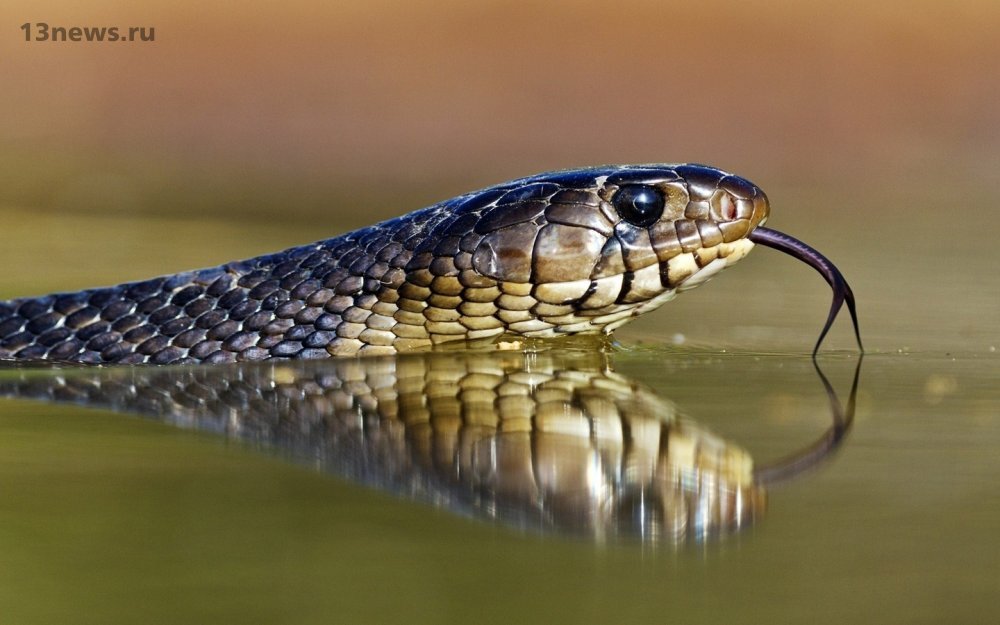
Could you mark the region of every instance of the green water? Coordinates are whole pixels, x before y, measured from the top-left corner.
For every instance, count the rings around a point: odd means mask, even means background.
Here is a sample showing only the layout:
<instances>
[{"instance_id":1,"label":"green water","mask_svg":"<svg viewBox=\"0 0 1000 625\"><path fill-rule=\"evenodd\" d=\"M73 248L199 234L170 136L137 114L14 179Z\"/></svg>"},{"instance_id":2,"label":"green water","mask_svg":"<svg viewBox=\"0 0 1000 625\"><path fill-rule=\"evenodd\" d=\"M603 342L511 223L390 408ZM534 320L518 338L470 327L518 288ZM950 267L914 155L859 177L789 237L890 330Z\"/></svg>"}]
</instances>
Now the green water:
<instances>
[{"instance_id":1,"label":"green water","mask_svg":"<svg viewBox=\"0 0 1000 625\"><path fill-rule=\"evenodd\" d=\"M915 252L935 231L929 222L896 250L869 246L869 230L838 239L836 218L781 217L777 206L771 224L814 244L836 261L855 287L869 354L864 360L853 427L837 452L820 466L770 490L766 513L751 527L718 540L673 546L540 535L468 518L355 485L246 443L100 410L14 399L0 400L0 623L411 623L470 622L983 623L996 621L999 581L1000 369L997 278L987 265L965 263L974 253L964 248L945 258ZM621 333L623 349L611 356L613 370L675 404L682 413L765 463L809 444L829 426L830 407L806 355L825 314L827 294L820 279L782 256L757 250L745 263ZM10 263L0 294L8 296L121 281L248 256L323 236L309 220L275 224L165 217L37 215L11 206ZM839 391L846 394L855 362L847 323L840 321L822 363ZM102 247L88 244L97 234L121 243ZM44 247L25 239L44 232ZM973 247L990 234L971 233Z\"/></svg>"},{"instance_id":2,"label":"green water","mask_svg":"<svg viewBox=\"0 0 1000 625\"><path fill-rule=\"evenodd\" d=\"M604 543L529 534L393 498L294 465L245 444L101 411L7 399L0 420L0 468L5 489L0 514L0 599L7 622L323 622L562 621L605 622L619 618L757 622L859 622L879 613L878 622L987 622L1000 579L995 546L1000 514L995 480L1000 468L995 361L870 356L864 364L856 423L841 448L821 466L771 490L767 510L754 526L719 540L659 546L633 541ZM823 395L804 358L682 355L690 365L677 365L677 353L616 356L617 369L675 402L685 414L750 450L760 463L808 445L829 423ZM849 383L851 363L833 358L830 374L841 388ZM713 373L726 376L725 394L713 390ZM744 398L734 411L731 397Z\"/></svg>"}]
</instances>

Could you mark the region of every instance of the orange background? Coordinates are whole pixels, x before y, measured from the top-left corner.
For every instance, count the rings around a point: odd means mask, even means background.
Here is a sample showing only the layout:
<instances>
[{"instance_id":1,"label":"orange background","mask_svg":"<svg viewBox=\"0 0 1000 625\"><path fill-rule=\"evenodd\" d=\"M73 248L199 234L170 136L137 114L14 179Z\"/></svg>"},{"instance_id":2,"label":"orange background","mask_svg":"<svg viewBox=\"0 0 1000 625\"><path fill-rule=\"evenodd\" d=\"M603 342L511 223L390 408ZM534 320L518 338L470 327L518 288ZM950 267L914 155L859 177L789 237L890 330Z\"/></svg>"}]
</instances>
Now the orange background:
<instances>
[{"instance_id":1,"label":"orange background","mask_svg":"<svg viewBox=\"0 0 1000 625\"><path fill-rule=\"evenodd\" d=\"M333 235L473 189L539 171L612 162L704 162L742 174L765 188L773 203L771 225L818 247L839 264L858 294L866 337L888 351L920 344L946 350L961 342L975 350L1000 346L1000 285L996 197L1000 152L1000 2L906 2L733 1L592 3L400 2L90 2L12 0L0 8L0 214L17 215L21 228L1 233L9 273L0 286L3 297L131 280L250 256ZM823 315L824 286L814 274L770 253L756 253L725 278L730 288L712 287L712 298L681 298L647 327L681 328L715 346L751 338L775 346L791 324L812 335ZM153 26L156 43L25 42L20 23L44 21L53 26ZM217 219L211 224L159 224L168 215ZM742 329L728 324L737 309L746 317ZM39 211L53 217L43 224L26 217ZM839 346L851 346L845 322Z\"/></svg>"},{"instance_id":2,"label":"orange background","mask_svg":"<svg viewBox=\"0 0 1000 625\"><path fill-rule=\"evenodd\" d=\"M856 176L872 167L891 181L928 175L970 177L997 170L999 77L997 68L1000 4L993 2L709 2L545 3L435 1L426 3L202 2L32 2L13 1L2 12L3 97L0 101L0 140L8 158L50 151L86 157L88 167L101 167L101 158L182 164L193 169L221 164L267 172L419 185L458 178L484 183L545 169L606 162L705 161L760 179L758 172L778 172L790 178ZM25 43L19 24L40 21L66 26L135 25L156 27L156 43ZM25 184L7 180L0 198Z\"/></svg>"}]
</instances>

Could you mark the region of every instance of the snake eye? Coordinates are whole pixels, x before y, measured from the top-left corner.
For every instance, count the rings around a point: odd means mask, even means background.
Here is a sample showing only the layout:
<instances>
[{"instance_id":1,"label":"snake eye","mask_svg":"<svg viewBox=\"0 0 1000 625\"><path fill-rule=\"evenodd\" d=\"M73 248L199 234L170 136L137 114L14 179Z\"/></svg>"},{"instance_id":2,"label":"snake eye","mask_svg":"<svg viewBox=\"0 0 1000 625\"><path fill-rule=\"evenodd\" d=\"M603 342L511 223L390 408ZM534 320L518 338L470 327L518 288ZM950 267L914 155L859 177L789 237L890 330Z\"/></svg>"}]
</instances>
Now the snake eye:
<instances>
[{"instance_id":1,"label":"snake eye","mask_svg":"<svg viewBox=\"0 0 1000 625\"><path fill-rule=\"evenodd\" d=\"M657 188L645 185L633 184L620 186L612 198L612 202L621 217L626 221L637 226L648 226L655 222L663 213L665 201L663 193Z\"/></svg>"}]
</instances>

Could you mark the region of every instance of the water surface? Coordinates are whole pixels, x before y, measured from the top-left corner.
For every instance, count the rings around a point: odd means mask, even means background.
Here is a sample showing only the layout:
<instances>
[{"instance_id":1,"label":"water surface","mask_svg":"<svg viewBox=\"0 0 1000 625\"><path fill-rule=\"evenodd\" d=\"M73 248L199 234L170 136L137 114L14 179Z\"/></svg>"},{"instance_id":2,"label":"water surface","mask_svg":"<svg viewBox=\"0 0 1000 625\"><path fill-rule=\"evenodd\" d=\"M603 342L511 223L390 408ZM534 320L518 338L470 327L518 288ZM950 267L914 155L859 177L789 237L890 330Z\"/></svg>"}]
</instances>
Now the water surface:
<instances>
[{"instance_id":1,"label":"water surface","mask_svg":"<svg viewBox=\"0 0 1000 625\"><path fill-rule=\"evenodd\" d=\"M814 468L766 489L765 505L750 523L701 539L658 541L527 529L467 510L461 513L346 480L318 459L285 452L268 443L108 411L18 397L0 401L0 602L5 620L17 623L233 622L237 623L658 621L751 623L770 622L884 622L988 622L995 616L1000 577L996 548L1000 522L996 477L1000 472L1000 367L993 272L975 266L957 280L948 261L912 254L908 267L940 287L941 297L927 299L898 264L877 262L885 252L860 243L828 242L832 224L795 222L776 210L772 224L813 243L837 261L855 288L869 354L864 360L853 425L837 450ZM763 466L812 445L831 425L831 405L807 355L828 305L821 279L780 255L758 249L741 265L618 334L622 344L601 365ZM15 262L0 284L4 296L86 287L212 264L318 238L312 222L274 224L192 218L66 218L10 209L20 233L45 233L49 254L27 236L12 237L7 253ZM844 401L857 362L847 322L840 321L820 362ZM92 246L82 231L121 242L116 246ZM164 230L180 234L188 244L162 238Z\"/></svg>"}]
</instances>

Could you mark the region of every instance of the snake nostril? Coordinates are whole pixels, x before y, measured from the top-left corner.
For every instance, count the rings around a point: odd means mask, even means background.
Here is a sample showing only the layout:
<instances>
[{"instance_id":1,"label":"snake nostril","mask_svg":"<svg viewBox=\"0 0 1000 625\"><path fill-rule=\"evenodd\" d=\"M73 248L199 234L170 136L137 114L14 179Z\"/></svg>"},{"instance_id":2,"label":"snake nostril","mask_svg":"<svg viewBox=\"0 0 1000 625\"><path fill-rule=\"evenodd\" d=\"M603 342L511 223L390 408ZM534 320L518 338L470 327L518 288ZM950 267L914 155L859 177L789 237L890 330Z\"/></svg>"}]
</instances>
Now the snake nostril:
<instances>
[{"instance_id":1,"label":"snake nostril","mask_svg":"<svg viewBox=\"0 0 1000 625\"><path fill-rule=\"evenodd\" d=\"M737 214L736 205L731 195L725 192L720 199L720 215L726 220L731 220L735 219Z\"/></svg>"}]
</instances>

